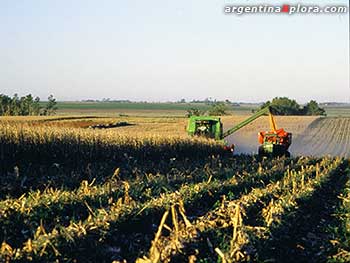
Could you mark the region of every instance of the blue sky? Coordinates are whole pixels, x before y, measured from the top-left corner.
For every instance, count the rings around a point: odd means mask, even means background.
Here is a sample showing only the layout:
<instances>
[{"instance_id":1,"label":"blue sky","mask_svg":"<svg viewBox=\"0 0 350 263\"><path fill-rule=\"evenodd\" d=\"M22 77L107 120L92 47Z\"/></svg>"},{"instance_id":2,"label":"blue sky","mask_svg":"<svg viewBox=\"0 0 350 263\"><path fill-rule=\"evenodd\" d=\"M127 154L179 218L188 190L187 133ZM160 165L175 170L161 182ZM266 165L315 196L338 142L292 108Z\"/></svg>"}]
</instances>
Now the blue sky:
<instances>
[{"instance_id":1,"label":"blue sky","mask_svg":"<svg viewBox=\"0 0 350 263\"><path fill-rule=\"evenodd\" d=\"M251 1L215 0L172 1L164 0L131 1L111 0L90 1L86 0L0 0L0 93L11 95L17 92L21 95L29 93L45 98L51 93L60 100L97 99L105 98L157 101L212 98L252 102L263 101L278 96L288 96L303 102L310 100L350 102L349 71L349 15L248 15L240 16L223 14L225 3L266 4L298 3L302 1L280 0ZM330 0L326 1L303 1L301 3L349 5L347 0Z\"/></svg>"}]
</instances>

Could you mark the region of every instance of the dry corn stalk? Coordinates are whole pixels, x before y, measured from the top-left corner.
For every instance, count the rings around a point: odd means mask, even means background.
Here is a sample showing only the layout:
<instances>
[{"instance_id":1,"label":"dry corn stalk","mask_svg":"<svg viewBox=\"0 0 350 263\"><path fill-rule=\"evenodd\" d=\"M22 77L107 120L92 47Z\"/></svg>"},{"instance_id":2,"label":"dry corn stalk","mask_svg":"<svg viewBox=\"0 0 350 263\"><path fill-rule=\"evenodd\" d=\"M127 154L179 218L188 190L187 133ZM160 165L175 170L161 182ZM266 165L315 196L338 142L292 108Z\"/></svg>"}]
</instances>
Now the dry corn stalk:
<instances>
[{"instance_id":1,"label":"dry corn stalk","mask_svg":"<svg viewBox=\"0 0 350 263\"><path fill-rule=\"evenodd\" d=\"M169 210L167 210L163 215L161 221L154 239L152 242L152 245L150 249L149 256L149 257L138 258L136 261L136 263L155 263L160 262L160 252L158 248L158 241L161 235L162 230L169 213Z\"/></svg>"},{"instance_id":2,"label":"dry corn stalk","mask_svg":"<svg viewBox=\"0 0 350 263\"><path fill-rule=\"evenodd\" d=\"M123 182L125 191L124 196L124 203L126 204L130 204L131 199L129 195L129 191L130 187L129 183L126 181Z\"/></svg>"},{"instance_id":3,"label":"dry corn stalk","mask_svg":"<svg viewBox=\"0 0 350 263\"><path fill-rule=\"evenodd\" d=\"M172 219L174 227L174 230L173 230L175 233L175 240L177 244L179 237L179 230L178 221L177 214L175 210L175 205L172 205L171 208L172 215Z\"/></svg>"},{"instance_id":4,"label":"dry corn stalk","mask_svg":"<svg viewBox=\"0 0 350 263\"><path fill-rule=\"evenodd\" d=\"M246 233L242 230L243 225L243 221L241 212L240 203L237 203L235 206L233 219L231 217L231 222L233 226L233 236L231 242L230 253L229 260L234 259L235 261L239 261L245 257L245 256L241 251L242 246L248 242Z\"/></svg>"},{"instance_id":5,"label":"dry corn stalk","mask_svg":"<svg viewBox=\"0 0 350 263\"><path fill-rule=\"evenodd\" d=\"M215 248L215 252L220 256L222 263L226 263L228 261L226 261L224 253L218 248Z\"/></svg>"}]
</instances>

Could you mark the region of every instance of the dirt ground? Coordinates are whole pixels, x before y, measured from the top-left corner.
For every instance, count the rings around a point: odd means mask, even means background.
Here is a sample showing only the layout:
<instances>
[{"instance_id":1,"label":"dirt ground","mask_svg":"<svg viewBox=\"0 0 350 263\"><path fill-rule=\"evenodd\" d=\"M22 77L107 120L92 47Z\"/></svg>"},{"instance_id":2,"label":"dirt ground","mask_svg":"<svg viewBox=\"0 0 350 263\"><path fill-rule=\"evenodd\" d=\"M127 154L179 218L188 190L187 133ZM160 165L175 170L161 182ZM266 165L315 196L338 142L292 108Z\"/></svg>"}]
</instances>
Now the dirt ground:
<instances>
[{"instance_id":1,"label":"dirt ground","mask_svg":"<svg viewBox=\"0 0 350 263\"><path fill-rule=\"evenodd\" d=\"M307 155L322 156L326 155L339 156L350 158L350 118L319 118L312 122L296 139L291 148L291 150L294 154L303 155Z\"/></svg>"}]
</instances>

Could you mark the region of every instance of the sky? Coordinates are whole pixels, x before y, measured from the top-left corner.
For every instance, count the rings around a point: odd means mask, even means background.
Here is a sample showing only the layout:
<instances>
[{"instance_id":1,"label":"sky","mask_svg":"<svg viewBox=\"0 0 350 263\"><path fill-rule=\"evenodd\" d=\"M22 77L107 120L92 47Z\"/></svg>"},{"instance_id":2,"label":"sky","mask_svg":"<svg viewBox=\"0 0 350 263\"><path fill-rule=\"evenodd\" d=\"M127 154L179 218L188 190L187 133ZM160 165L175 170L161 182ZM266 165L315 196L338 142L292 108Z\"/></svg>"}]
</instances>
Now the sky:
<instances>
[{"instance_id":1,"label":"sky","mask_svg":"<svg viewBox=\"0 0 350 263\"><path fill-rule=\"evenodd\" d=\"M319 5L336 4L349 5L347 0L300 1L288 0L241 1L227 0L98 0L0 0L0 94L12 95L16 93L23 95L30 93L43 99L52 94L59 100L101 99L106 98L139 101L170 101L212 98L220 100L228 99L232 101L259 102L282 96L287 96L303 103L312 99L322 102L329 101L350 102L349 71L349 13L340 15L311 14L307 15L265 14L225 15L223 11L226 4L295 4L300 2Z\"/></svg>"}]
</instances>

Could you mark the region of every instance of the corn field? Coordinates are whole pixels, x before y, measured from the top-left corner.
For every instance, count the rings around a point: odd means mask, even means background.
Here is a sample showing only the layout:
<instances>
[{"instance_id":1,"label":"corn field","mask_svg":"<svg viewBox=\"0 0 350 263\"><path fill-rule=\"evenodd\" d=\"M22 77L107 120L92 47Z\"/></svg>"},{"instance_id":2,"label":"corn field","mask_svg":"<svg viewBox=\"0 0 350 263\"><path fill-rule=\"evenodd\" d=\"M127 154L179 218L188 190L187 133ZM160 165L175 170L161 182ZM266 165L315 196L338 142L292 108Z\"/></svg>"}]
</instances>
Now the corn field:
<instances>
[{"instance_id":1,"label":"corn field","mask_svg":"<svg viewBox=\"0 0 350 263\"><path fill-rule=\"evenodd\" d=\"M119 135L114 132L52 127L29 126L25 124L1 123L0 128L0 243L0 262L136 262L140 263L167 262L350 262L350 160L330 157L315 158L302 156L291 158L260 159L253 155L232 156L225 153L219 143L207 140L173 137L136 137Z\"/></svg>"}]
</instances>

